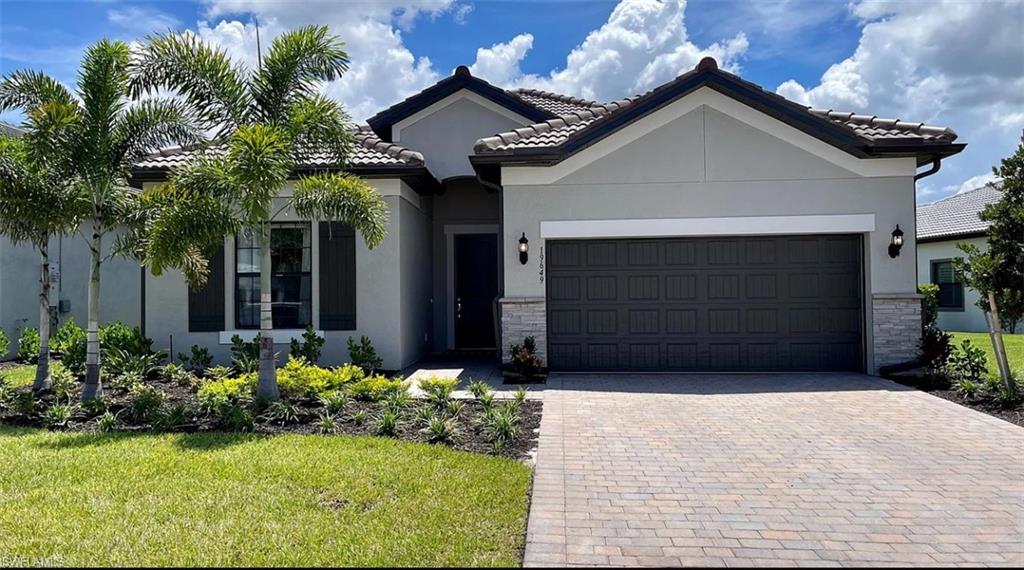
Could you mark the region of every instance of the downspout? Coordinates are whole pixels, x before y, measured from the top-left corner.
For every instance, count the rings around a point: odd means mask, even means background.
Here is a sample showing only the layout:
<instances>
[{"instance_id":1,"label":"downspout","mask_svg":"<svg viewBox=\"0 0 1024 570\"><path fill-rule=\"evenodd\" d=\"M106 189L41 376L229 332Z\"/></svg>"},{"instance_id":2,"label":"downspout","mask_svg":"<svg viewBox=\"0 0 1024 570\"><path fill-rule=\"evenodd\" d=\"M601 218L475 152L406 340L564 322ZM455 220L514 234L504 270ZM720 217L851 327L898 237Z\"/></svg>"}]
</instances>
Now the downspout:
<instances>
[{"instance_id":1,"label":"downspout","mask_svg":"<svg viewBox=\"0 0 1024 570\"><path fill-rule=\"evenodd\" d=\"M926 171L915 174L914 178L915 182L928 176L932 175L936 173L940 170L941 166L941 159L936 157L932 159L931 167Z\"/></svg>"}]
</instances>

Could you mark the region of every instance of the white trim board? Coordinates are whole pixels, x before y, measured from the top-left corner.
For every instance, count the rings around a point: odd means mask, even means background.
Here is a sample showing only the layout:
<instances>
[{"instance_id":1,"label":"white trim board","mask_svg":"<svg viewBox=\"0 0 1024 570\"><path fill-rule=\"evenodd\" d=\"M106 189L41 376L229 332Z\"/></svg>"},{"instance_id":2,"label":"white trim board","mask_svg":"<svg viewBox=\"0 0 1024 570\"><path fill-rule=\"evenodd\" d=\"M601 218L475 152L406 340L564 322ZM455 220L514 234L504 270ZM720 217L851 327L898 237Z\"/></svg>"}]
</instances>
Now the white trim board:
<instances>
[{"instance_id":1,"label":"white trim board","mask_svg":"<svg viewBox=\"0 0 1024 570\"><path fill-rule=\"evenodd\" d=\"M455 279L454 256L454 236L458 234L498 234L498 224L444 224L443 229L446 242L446 308L447 350L455 350L455 331L454 310L455 302L454 283Z\"/></svg>"},{"instance_id":2,"label":"white trim board","mask_svg":"<svg viewBox=\"0 0 1024 570\"><path fill-rule=\"evenodd\" d=\"M872 232L876 227L874 214L841 214L837 215L805 215L783 216L679 218L540 221L540 236L545 239L599 238L717 236L814 234L842 234Z\"/></svg>"},{"instance_id":3,"label":"white trim board","mask_svg":"<svg viewBox=\"0 0 1024 570\"><path fill-rule=\"evenodd\" d=\"M397 143L401 141L401 131L426 117L435 113L461 100L466 99L493 112L524 125L530 125L533 121L514 112L476 93L463 88L394 124L392 128L392 140Z\"/></svg>"}]
</instances>

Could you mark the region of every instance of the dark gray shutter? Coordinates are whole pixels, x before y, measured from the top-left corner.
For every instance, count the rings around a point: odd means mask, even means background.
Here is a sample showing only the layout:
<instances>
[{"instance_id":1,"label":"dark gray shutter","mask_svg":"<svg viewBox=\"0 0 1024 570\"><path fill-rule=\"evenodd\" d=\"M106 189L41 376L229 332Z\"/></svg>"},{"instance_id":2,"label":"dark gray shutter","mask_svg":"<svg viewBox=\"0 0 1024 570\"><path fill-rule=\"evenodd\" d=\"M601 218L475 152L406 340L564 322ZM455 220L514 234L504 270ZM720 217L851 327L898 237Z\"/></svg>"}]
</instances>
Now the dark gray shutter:
<instances>
[{"instance_id":1,"label":"dark gray shutter","mask_svg":"<svg viewBox=\"0 0 1024 570\"><path fill-rule=\"evenodd\" d=\"M345 224L334 222L321 222L319 226L319 258L320 322L320 330L354 330L356 326L356 287L355 234L353 229Z\"/></svg>"},{"instance_id":2,"label":"dark gray shutter","mask_svg":"<svg viewBox=\"0 0 1024 570\"><path fill-rule=\"evenodd\" d=\"M208 280L202 288L194 291L190 286L188 297L188 327L190 332L216 332L224 329L225 311L225 258L223 245L216 252L209 260L209 271Z\"/></svg>"}]
</instances>

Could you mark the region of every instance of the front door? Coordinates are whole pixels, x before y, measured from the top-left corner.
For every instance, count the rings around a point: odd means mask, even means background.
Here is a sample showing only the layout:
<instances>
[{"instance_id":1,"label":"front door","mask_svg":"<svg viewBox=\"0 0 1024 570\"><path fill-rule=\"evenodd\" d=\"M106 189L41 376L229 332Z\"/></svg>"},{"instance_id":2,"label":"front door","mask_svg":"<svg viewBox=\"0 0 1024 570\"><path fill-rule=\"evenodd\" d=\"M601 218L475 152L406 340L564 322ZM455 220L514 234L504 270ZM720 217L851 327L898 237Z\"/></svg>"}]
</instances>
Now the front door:
<instances>
[{"instance_id":1,"label":"front door","mask_svg":"<svg viewBox=\"0 0 1024 570\"><path fill-rule=\"evenodd\" d=\"M496 347L493 312L493 302L498 293L498 254L496 234L456 234L454 240L455 305L455 344L457 349L492 349Z\"/></svg>"}]
</instances>

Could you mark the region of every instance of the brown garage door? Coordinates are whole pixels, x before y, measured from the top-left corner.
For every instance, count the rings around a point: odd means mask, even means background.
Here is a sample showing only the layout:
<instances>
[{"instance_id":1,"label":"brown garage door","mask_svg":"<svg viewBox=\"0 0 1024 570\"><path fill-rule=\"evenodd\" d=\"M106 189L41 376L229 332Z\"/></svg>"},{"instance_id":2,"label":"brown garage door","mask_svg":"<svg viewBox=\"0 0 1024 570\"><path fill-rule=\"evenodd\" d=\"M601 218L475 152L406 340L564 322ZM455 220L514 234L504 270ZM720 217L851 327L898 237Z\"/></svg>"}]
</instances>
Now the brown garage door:
<instances>
[{"instance_id":1,"label":"brown garage door","mask_svg":"<svg viewBox=\"0 0 1024 570\"><path fill-rule=\"evenodd\" d=\"M563 240L548 242L547 293L549 364L553 370L640 371L760 371L817 370L861 371L863 367L861 240L857 235L653 239Z\"/></svg>"}]
</instances>

